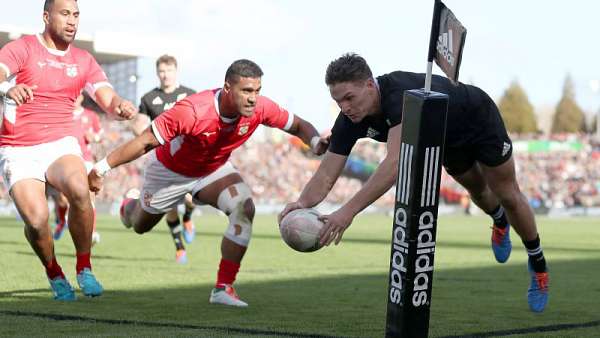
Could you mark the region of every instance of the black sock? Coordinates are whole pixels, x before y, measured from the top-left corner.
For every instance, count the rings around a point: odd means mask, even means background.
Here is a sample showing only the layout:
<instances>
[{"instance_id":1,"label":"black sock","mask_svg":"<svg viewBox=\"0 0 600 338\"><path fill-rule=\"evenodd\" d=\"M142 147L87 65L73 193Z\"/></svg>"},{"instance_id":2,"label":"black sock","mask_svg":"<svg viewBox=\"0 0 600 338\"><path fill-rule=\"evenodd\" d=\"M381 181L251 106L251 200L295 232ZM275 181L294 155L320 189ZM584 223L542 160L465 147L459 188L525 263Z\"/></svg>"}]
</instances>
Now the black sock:
<instances>
[{"instance_id":1,"label":"black sock","mask_svg":"<svg viewBox=\"0 0 600 338\"><path fill-rule=\"evenodd\" d=\"M167 220L167 224L170 230L176 249L177 250L183 250L185 249L183 244L181 232L182 232L182 227L180 223L179 219L175 220L177 221L171 222Z\"/></svg>"},{"instance_id":2,"label":"black sock","mask_svg":"<svg viewBox=\"0 0 600 338\"><path fill-rule=\"evenodd\" d=\"M539 273L547 271L546 263L540 243L539 235L537 235L535 239L530 241L522 241L526 248L529 257L529 261L534 271Z\"/></svg>"},{"instance_id":3,"label":"black sock","mask_svg":"<svg viewBox=\"0 0 600 338\"><path fill-rule=\"evenodd\" d=\"M194 209L194 207L190 208L189 209L186 205L185 211L183 215L183 222L187 222L191 219L192 213Z\"/></svg>"},{"instance_id":4,"label":"black sock","mask_svg":"<svg viewBox=\"0 0 600 338\"><path fill-rule=\"evenodd\" d=\"M508 222L504 209L501 205L497 205L499 206L492 211L492 212L488 213L493 220L494 224L497 228L503 229L507 227L508 226Z\"/></svg>"}]
</instances>

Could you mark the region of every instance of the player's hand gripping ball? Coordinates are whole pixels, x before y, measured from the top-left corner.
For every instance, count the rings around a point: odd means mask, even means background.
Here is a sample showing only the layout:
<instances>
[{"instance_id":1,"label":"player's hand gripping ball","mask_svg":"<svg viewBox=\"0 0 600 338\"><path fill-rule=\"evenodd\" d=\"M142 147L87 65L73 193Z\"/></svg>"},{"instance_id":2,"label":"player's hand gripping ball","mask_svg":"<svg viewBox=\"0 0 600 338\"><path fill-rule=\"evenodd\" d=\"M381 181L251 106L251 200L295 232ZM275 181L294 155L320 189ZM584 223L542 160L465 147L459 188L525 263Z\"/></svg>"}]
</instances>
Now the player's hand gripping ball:
<instances>
[{"instance_id":1,"label":"player's hand gripping ball","mask_svg":"<svg viewBox=\"0 0 600 338\"><path fill-rule=\"evenodd\" d=\"M307 209L297 209L290 212L282 219L279 227L282 238L288 246L297 251L304 252L310 252L315 251L321 248L320 242L320 234L324 227L324 223L317 218L321 215L316 210L309 208Z\"/></svg>"}]
</instances>

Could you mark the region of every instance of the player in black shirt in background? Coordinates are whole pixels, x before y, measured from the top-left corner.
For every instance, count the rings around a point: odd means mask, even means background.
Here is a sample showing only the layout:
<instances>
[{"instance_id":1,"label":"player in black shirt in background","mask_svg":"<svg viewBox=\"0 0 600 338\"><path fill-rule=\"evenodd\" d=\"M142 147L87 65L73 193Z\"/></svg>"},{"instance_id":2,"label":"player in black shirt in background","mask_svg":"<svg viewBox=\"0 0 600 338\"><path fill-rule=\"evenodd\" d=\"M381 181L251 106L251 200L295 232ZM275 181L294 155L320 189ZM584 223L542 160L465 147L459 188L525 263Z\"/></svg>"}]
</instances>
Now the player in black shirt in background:
<instances>
[{"instance_id":1,"label":"player in black shirt in background","mask_svg":"<svg viewBox=\"0 0 600 338\"><path fill-rule=\"evenodd\" d=\"M157 59L156 64L157 75L160 81L160 86L153 89L147 93L142 97L139 109L140 115L148 115L150 122L167 110L171 108L179 101L190 95L195 93L195 91L187 87L180 85L177 81L177 61L173 56L167 55L163 55ZM166 220L176 247L176 261L181 264L187 263L187 256L182 239L182 233L186 243L192 242L195 236L195 227L191 219L194 208L191 195L187 194L184 201L185 207L185 212L183 215L183 229L180 223L177 208L175 208L166 214ZM147 118L143 122L143 118L137 121L133 131L138 135L150 124Z\"/></svg>"},{"instance_id":2,"label":"player in black shirt in background","mask_svg":"<svg viewBox=\"0 0 600 338\"><path fill-rule=\"evenodd\" d=\"M453 85L446 77L433 76L431 90L449 95L446 138L443 163L447 172L468 190L473 201L493 219L492 248L497 261L503 263L508 259L512 247L508 231L511 225L522 239L529 257L528 266L531 278L528 299L530 309L535 312L544 311L548 297L548 273L533 213L525 196L521 193L516 178L514 161L512 155L512 144L496 105L486 93L477 87L463 84ZM341 110L333 127L328 151L316 172L304 188L298 200L288 204L280 214L280 219L291 210L314 207L325 198L340 175L352 148L358 139L368 137L387 144L387 155L363 187L338 210L321 218L327 226L321 238L321 244L329 245L333 241L338 244L344 232L350 225L357 214L376 200L393 186L397 179L404 90L423 88L425 75L398 71L374 78L364 58L354 54L346 54L330 63L326 73L326 81L332 97L337 103Z\"/></svg>"}]
</instances>

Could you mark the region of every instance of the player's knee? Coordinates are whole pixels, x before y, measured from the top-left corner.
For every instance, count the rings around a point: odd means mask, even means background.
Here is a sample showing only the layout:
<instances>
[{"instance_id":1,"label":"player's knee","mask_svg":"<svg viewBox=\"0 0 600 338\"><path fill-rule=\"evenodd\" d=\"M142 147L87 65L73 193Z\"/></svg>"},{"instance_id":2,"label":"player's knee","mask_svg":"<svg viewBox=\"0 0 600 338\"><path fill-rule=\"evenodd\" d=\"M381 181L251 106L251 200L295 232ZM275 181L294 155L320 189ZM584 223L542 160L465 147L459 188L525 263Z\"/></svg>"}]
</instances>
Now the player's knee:
<instances>
[{"instance_id":1,"label":"player's knee","mask_svg":"<svg viewBox=\"0 0 600 338\"><path fill-rule=\"evenodd\" d=\"M132 227L134 231L138 234L143 234L148 232L152 229L153 225L149 226L148 222L142 221L144 220L135 219L133 220L132 221Z\"/></svg>"},{"instance_id":2,"label":"player's knee","mask_svg":"<svg viewBox=\"0 0 600 338\"><path fill-rule=\"evenodd\" d=\"M155 225L159 223L163 218L163 214L150 214L145 212L140 209L136 209L131 215L130 220L133 230L138 234L143 234L151 231Z\"/></svg>"},{"instance_id":3,"label":"player's knee","mask_svg":"<svg viewBox=\"0 0 600 338\"><path fill-rule=\"evenodd\" d=\"M219 194L217 206L228 215L229 221L229 226L225 233L225 237L237 244L243 246L248 246L252 231L252 223L255 212L255 207L251 197L251 192L248 186L244 182L231 185Z\"/></svg>"},{"instance_id":4,"label":"player's knee","mask_svg":"<svg viewBox=\"0 0 600 338\"><path fill-rule=\"evenodd\" d=\"M147 232L148 232L143 226L138 223L134 223L133 228L134 232L141 235Z\"/></svg>"},{"instance_id":5,"label":"player's knee","mask_svg":"<svg viewBox=\"0 0 600 338\"><path fill-rule=\"evenodd\" d=\"M81 208L91 203L90 195L88 186L87 182L78 182L70 184L68 188L64 193L66 196L70 205L74 207Z\"/></svg>"},{"instance_id":6,"label":"player's knee","mask_svg":"<svg viewBox=\"0 0 600 338\"><path fill-rule=\"evenodd\" d=\"M243 208L245 216L252 222L255 215L255 205L252 199L250 198L245 201L244 202Z\"/></svg>"},{"instance_id":7,"label":"player's knee","mask_svg":"<svg viewBox=\"0 0 600 338\"><path fill-rule=\"evenodd\" d=\"M217 199L217 207L222 211L229 215L236 210L241 211L247 216L251 213L245 210L252 211L252 217L253 215L254 204L251 200L252 199L251 192L248 186L245 183L241 182L229 186L220 193ZM252 204L247 206L247 200Z\"/></svg>"},{"instance_id":8,"label":"player's knee","mask_svg":"<svg viewBox=\"0 0 600 338\"><path fill-rule=\"evenodd\" d=\"M29 229L33 230L37 232L42 231L48 227L48 222L49 216L47 211L43 210L31 210L27 212L27 215L23 215L25 220L25 227Z\"/></svg>"}]
</instances>

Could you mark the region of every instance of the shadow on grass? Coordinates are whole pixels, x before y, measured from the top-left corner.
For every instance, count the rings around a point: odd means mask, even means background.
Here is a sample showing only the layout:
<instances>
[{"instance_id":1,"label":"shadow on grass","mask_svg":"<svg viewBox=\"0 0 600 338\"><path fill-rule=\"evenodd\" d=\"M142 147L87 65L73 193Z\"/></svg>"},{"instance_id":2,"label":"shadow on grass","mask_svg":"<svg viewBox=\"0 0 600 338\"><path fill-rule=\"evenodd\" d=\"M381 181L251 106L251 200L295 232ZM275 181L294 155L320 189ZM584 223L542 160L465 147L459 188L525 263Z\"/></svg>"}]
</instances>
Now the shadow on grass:
<instances>
[{"instance_id":1,"label":"shadow on grass","mask_svg":"<svg viewBox=\"0 0 600 338\"><path fill-rule=\"evenodd\" d=\"M130 262L137 262L135 261L144 262L157 261L155 262L163 261L161 262L168 261L168 262L172 261L171 259L143 256L136 256L132 257L128 256L118 256L108 255L94 254L93 257L94 260L108 260ZM14 254L27 256L38 257L33 251L15 251ZM76 258L76 255L72 253L65 253L61 252L57 253L57 257L60 255L61 259L65 257Z\"/></svg>"},{"instance_id":2,"label":"shadow on grass","mask_svg":"<svg viewBox=\"0 0 600 338\"><path fill-rule=\"evenodd\" d=\"M16 245L20 246L24 243L17 241L6 241L0 240L0 245Z\"/></svg>"},{"instance_id":3,"label":"shadow on grass","mask_svg":"<svg viewBox=\"0 0 600 338\"><path fill-rule=\"evenodd\" d=\"M200 284L174 288L126 289L108 289L102 297L95 299L84 299L78 291L79 301L71 303L58 303L50 300L50 293L37 290L14 290L2 293L0 300L0 317L22 327L18 333L23 336L35 335L39 328L32 324L41 319L48 320L44 332L51 336L54 329L61 334L78 334L78 330L95 323L94 332L99 335L126 335L144 329L154 336L261 336L314 337L337 336L380 337L384 335L387 286L387 274L342 275L317 278L302 278L255 283L243 282L243 268L236 288L242 298L251 305L247 308L234 308L207 304L212 285ZM600 267L600 260L575 260L551 264L551 295L548 308L541 315L529 312L526 300L528 277L525 266L503 265L474 269L438 269L435 274L430 325L430 337L461 336L573 336L589 336L600 331L600 286L597 282L600 272L590 267ZM0 336L10 335L9 328L0 327Z\"/></svg>"}]
</instances>

